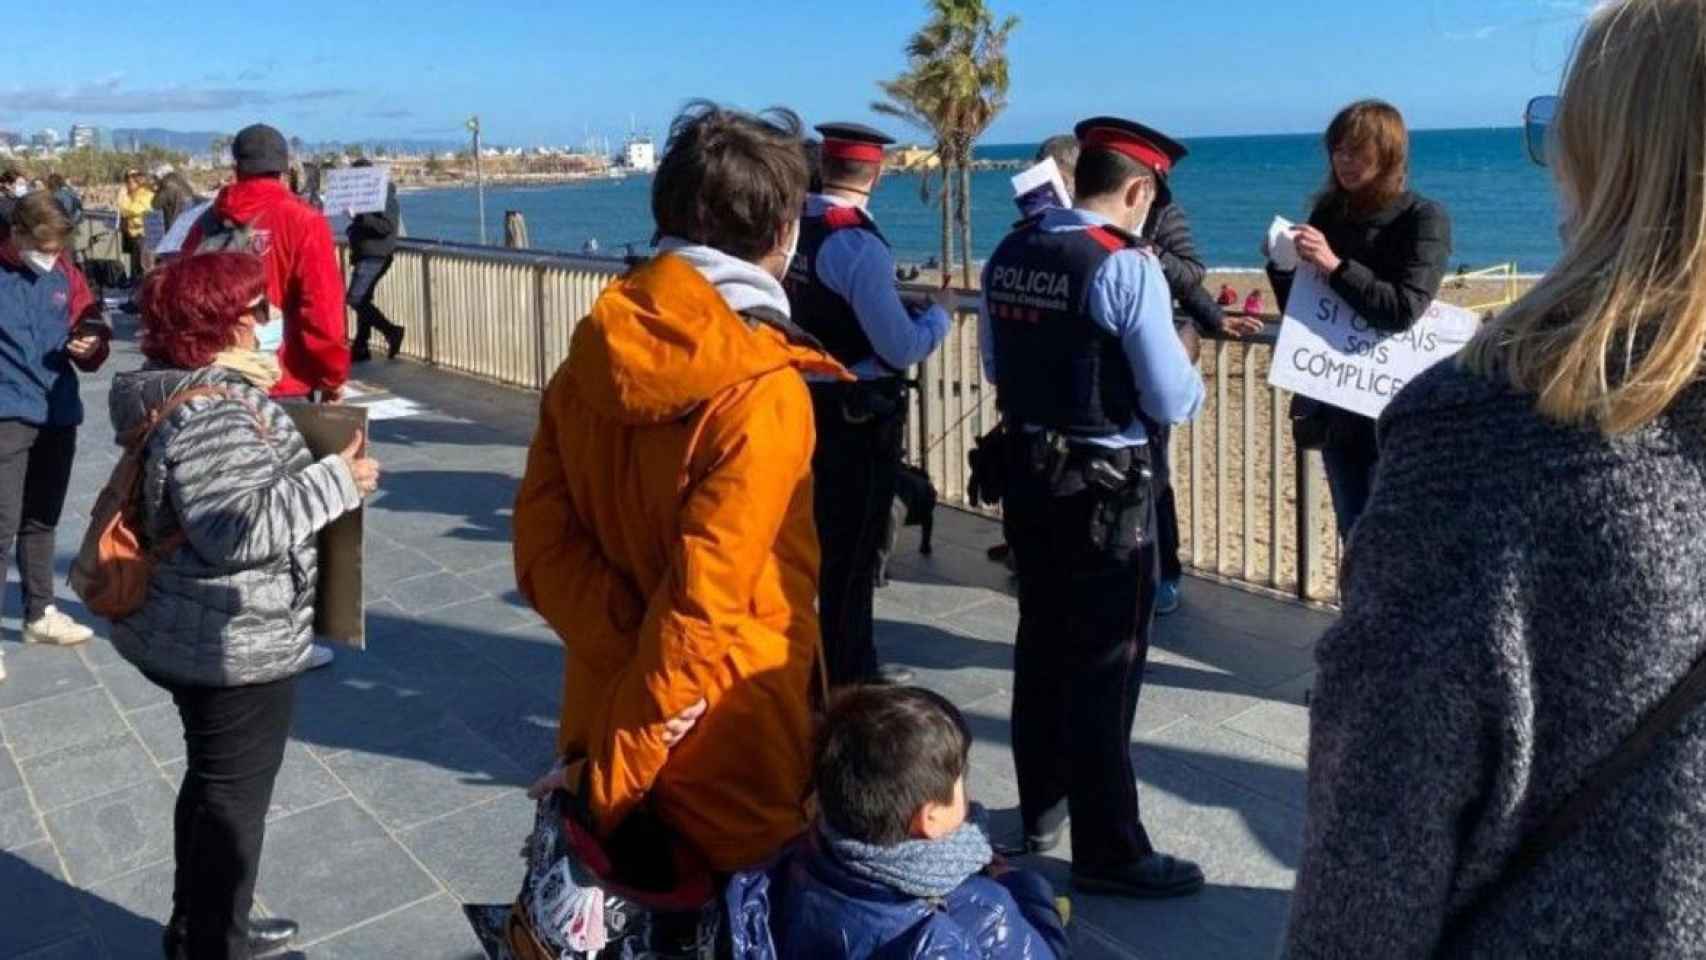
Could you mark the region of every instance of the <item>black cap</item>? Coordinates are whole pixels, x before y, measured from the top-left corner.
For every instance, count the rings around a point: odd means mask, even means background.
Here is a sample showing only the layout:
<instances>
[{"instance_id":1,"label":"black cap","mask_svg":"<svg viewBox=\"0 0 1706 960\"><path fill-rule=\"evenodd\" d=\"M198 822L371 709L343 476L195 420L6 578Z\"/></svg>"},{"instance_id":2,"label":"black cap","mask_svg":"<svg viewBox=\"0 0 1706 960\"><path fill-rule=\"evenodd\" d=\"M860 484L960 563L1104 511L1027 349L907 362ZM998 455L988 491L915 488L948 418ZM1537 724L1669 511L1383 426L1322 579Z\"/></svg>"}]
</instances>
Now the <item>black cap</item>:
<instances>
[{"instance_id":1,"label":"black cap","mask_svg":"<svg viewBox=\"0 0 1706 960\"><path fill-rule=\"evenodd\" d=\"M281 174L289 168L289 148L284 136L276 129L264 124L255 124L240 130L234 139L231 148L236 170L241 175Z\"/></svg>"},{"instance_id":2,"label":"black cap","mask_svg":"<svg viewBox=\"0 0 1706 960\"><path fill-rule=\"evenodd\" d=\"M822 155L827 158L836 158L867 162L882 162L882 148L895 143L893 138L871 127L856 123L837 122L819 125L814 129L824 137Z\"/></svg>"}]
</instances>

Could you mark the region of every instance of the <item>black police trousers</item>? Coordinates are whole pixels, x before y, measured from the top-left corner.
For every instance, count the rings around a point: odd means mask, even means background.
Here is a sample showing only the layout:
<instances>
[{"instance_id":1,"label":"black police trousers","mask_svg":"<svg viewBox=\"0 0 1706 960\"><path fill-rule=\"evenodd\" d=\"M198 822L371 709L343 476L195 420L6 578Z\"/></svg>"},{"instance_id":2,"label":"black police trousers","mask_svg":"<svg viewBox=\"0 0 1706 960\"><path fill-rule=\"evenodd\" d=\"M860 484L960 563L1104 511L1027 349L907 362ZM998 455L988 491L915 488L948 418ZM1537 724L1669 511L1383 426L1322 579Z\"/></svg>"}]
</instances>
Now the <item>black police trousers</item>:
<instances>
[{"instance_id":1,"label":"black police trousers","mask_svg":"<svg viewBox=\"0 0 1706 960\"><path fill-rule=\"evenodd\" d=\"M1050 833L1070 814L1073 862L1076 868L1108 867L1136 860L1154 852L1141 822L1130 740L1147 657L1157 578L1153 495L1146 481L1135 475L1131 483L1144 487L1138 504L1129 511L1127 535L1137 546L1096 544L1091 533L1093 519L1112 495L1088 488L1064 497L1016 453L1004 515L1005 534L1017 561L1020 615L1015 654L1012 741L1024 828L1028 834Z\"/></svg>"},{"instance_id":2,"label":"black police trousers","mask_svg":"<svg viewBox=\"0 0 1706 960\"><path fill-rule=\"evenodd\" d=\"M894 498L902 451L905 403L898 383L880 381L854 384L811 383L817 439L813 460L815 516L821 551L819 616L829 684L835 687L874 680L879 667L874 642L874 595L877 560Z\"/></svg>"}]
</instances>

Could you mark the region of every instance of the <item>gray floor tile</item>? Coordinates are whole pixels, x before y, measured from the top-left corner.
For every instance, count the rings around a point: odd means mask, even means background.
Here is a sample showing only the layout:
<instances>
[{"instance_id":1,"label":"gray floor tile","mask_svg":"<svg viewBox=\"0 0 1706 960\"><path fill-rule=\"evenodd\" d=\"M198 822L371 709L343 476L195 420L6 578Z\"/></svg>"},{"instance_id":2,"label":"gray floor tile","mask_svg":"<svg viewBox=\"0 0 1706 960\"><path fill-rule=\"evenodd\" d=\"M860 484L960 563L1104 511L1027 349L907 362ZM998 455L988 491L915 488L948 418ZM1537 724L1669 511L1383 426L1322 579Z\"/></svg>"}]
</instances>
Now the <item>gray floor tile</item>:
<instances>
[{"instance_id":1,"label":"gray floor tile","mask_svg":"<svg viewBox=\"0 0 1706 960\"><path fill-rule=\"evenodd\" d=\"M142 867L171 858L173 845L172 825L176 794L163 778L154 778L46 815L47 831L65 859L72 881L86 887Z\"/></svg>"},{"instance_id":2,"label":"gray floor tile","mask_svg":"<svg viewBox=\"0 0 1706 960\"><path fill-rule=\"evenodd\" d=\"M986 588L944 582L900 579L896 577L882 592L883 599L933 617L945 617L988 600L990 593Z\"/></svg>"},{"instance_id":3,"label":"gray floor tile","mask_svg":"<svg viewBox=\"0 0 1706 960\"><path fill-rule=\"evenodd\" d=\"M402 610L411 611L416 615L480 597L486 594L484 590L450 573L440 572L400 581L390 586L383 596Z\"/></svg>"},{"instance_id":4,"label":"gray floor tile","mask_svg":"<svg viewBox=\"0 0 1706 960\"><path fill-rule=\"evenodd\" d=\"M21 762L20 768L41 809L48 812L158 776L157 768L136 737L127 730L51 753L29 758Z\"/></svg>"},{"instance_id":5,"label":"gray floor tile","mask_svg":"<svg viewBox=\"0 0 1706 960\"><path fill-rule=\"evenodd\" d=\"M78 901L78 891L66 882L51 844L42 842L0 854L0 890L5 891L6 916L13 918L29 918L30 922L0 922L0 957L13 957L69 939L86 930L87 924Z\"/></svg>"},{"instance_id":6,"label":"gray floor tile","mask_svg":"<svg viewBox=\"0 0 1706 960\"><path fill-rule=\"evenodd\" d=\"M183 726L180 715L175 704L167 703L139 710L129 714L127 719L156 763L163 764L184 758L186 751Z\"/></svg>"},{"instance_id":7,"label":"gray floor tile","mask_svg":"<svg viewBox=\"0 0 1706 960\"><path fill-rule=\"evenodd\" d=\"M1224 726L1283 749L1302 757L1307 757L1309 737L1309 708L1290 703L1269 701L1225 722Z\"/></svg>"},{"instance_id":8,"label":"gray floor tile","mask_svg":"<svg viewBox=\"0 0 1706 960\"><path fill-rule=\"evenodd\" d=\"M427 553L413 548L400 545L390 549L369 550L364 567L364 585L371 591L376 589L382 597L389 587L401 581L444 571L443 567Z\"/></svg>"},{"instance_id":9,"label":"gray floor tile","mask_svg":"<svg viewBox=\"0 0 1706 960\"><path fill-rule=\"evenodd\" d=\"M16 763L13 759L10 748L0 743L0 794L23 785L22 778Z\"/></svg>"},{"instance_id":10,"label":"gray floor tile","mask_svg":"<svg viewBox=\"0 0 1706 960\"><path fill-rule=\"evenodd\" d=\"M429 822L399 835L399 839L460 901L472 903L494 903L511 901L520 887L524 864L517 854L534 826L535 806L519 789L486 804Z\"/></svg>"},{"instance_id":11,"label":"gray floor tile","mask_svg":"<svg viewBox=\"0 0 1706 960\"><path fill-rule=\"evenodd\" d=\"M92 960L106 956L98 940L93 933L82 933L49 946L18 956L15 960Z\"/></svg>"},{"instance_id":12,"label":"gray floor tile","mask_svg":"<svg viewBox=\"0 0 1706 960\"><path fill-rule=\"evenodd\" d=\"M40 819L25 789L20 786L0 793L0 851L14 850L45 839L46 835Z\"/></svg>"},{"instance_id":13,"label":"gray floor tile","mask_svg":"<svg viewBox=\"0 0 1706 960\"><path fill-rule=\"evenodd\" d=\"M434 894L440 888L381 827L351 799L335 801L271 823L260 873L259 895L273 915L290 917L303 925L303 943L328 936Z\"/></svg>"},{"instance_id":14,"label":"gray floor tile","mask_svg":"<svg viewBox=\"0 0 1706 960\"><path fill-rule=\"evenodd\" d=\"M107 667L128 662L117 651L107 639L98 636L77 648L80 656L91 669L97 670Z\"/></svg>"},{"instance_id":15,"label":"gray floor tile","mask_svg":"<svg viewBox=\"0 0 1706 960\"><path fill-rule=\"evenodd\" d=\"M348 790L337 779L303 744L293 741L287 745L282 766L276 782L267 818L271 822L334 799L348 795Z\"/></svg>"},{"instance_id":16,"label":"gray floor tile","mask_svg":"<svg viewBox=\"0 0 1706 960\"><path fill-rule=\"evenodd\" d=\"M484 568L462 574L464 579L505 602L526 609L525 604L517 588L513 557ZM532 614L531 610L527 608L527 613Z\"/></svg>"},{"instance_id":17,"label":"gray floor tile","mask_svg":"<svg viewBox=\"0 0 1706 960\"><path fill-rule=\"evenodd\" d=\"M171 913L175 865L169 860L93 886L85 896L85 903L90 912L94 927L113 960L156 960L161 954L160 938Z\"/></svg>"},{"instance_id":18,"label":"gray floor tile","mask_svg":"<svg viewBox=\"0 0 1706 960\"><path fill-rule=\"evenodd\" d=\"M1301 811L1304 805L1305 774L1303 756L1223 726L1212 726L1187 718L1142 738L1141 751L1164 749L1190 765Z\"/></svg>"},{"instance_id":19,"label":"gray floor tile","mask_svg":"<svg viewBox=\"0 0 1706 960\"><path fill-rule=\"evenodd\" d=\"M365 749L441 722L445 718L446 704L436 701L422 683L391 669L375 654L342 654L332 666L306 674L298 680L293 733L321 758L351 749Z\"/></svg>"},{"instance_id":20,"label":"gray floor tile","mask_svg":"<svg viewBox=\"0 0 1706 960\"><path fill-rule=\"evenodd\" d=\"M102 688L92 688L0 711L0 728L18 761L101 740L128 729Z\"/></svg>"},{"instance_id":21,"label":"gray floor tile","mask_svg":"<svg viewBox=\"0 0 1706 960\"><path fill-rule=\"evenodd\" d=\"M133 666L126 662L98 670L99 680L109 691L122 710L127 712L170 702L171 696L169 692L146 678Z\"/></svg>"},{"instance_id":22,"label":"gray floor tile","mask_svg":"<svg viewBox=\"0 0 1706 960\"><path fill-rule=\"evenodd\" d=\"M75 649L47 647L6 642L0 644L0 655L4 655L7 678L0 682L0 711L78 690L95 687L96 679Z\"/></svg>"},{"instance_id":23,"label":"gray floor tile","mask_svg":"<svg viewBox=\"0 0 1706 960\"><path fill-rule=\"evenodd\" d=\"M352 751L327 759L327 767L389 828L397 831L512 791L527 778L523 771L458 721L435 727L379 748L379 752Z\"/></svg>"},{"instance_id":24,"label":"gray floor tile","mask_svg":"<svg viewBox=\"0 0 1706 960\"><path fill-rule=\"evenodd\" d=\"M374 958L407 956L411 960L474 960L483 954L465 918L460 904L448 896L440 895L314 945L308 952L315 960L370 960Z\"/></svg>"},{"instance_id":25,"label":"gray floor tile","mask_svg":"<svg viewBox=\"0 0 1706 960\"><path fill-rule=\"evenodd\" d=\"M1139 703L1140 716L1147 710L1155 711L1158 717L1189 717L1211 724L1221 723L1265 701L1260 691L1249 683L1210 665L1170 651L1152 648Z\"/></svg>"}]
</instances>

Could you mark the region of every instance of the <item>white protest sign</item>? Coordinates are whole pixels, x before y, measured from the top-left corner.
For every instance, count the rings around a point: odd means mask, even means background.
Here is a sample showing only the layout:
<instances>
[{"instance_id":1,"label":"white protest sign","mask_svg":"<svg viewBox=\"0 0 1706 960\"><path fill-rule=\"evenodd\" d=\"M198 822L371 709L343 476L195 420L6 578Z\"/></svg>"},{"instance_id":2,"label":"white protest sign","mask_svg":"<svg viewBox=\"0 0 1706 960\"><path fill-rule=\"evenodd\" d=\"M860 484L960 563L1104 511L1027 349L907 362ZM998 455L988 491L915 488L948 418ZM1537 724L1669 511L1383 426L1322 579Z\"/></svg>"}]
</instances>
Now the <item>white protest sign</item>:
<instances>
[{"instance_id":1,"label":"white protest sign","mask_svg":"<svg viewBox=\"0 0 1706 960\"><path fill-rule=\"evenodd\" d=\"M1066 187L1055 160L1047 156L1043 161L1023 171L1012 178L1015 201L1025 217L1034 216L1051 207L1065 208L1071 206Z\"/></svg>"},{"instance_id":2,"label":"white protest sign","mask_svg":"<svg viewBox=\"0 0 1706 960\"><path fill-rule=\"evenodd\" d=\"M1377 417L1403 386L1434 364L1457 353L1475 333L1480 322L1474 312L1435 301L1407 332L1389 333L1375 329L1332 290L1322 272L1307 264L1297 271L1268 377L1271 385L1368 417Z\"/></svg>"},{"instance_id":3,"label":"white protest sign","mask_svg":"<svg viewBox=\"0 0 1706 960\"><path fill-rule=\"evenodd\" d=\"M180 213L155 249L156 256L179 253L191 229L213 205L214 200L206 200Z\"/></svg>"},{"instance_id":4,"label":"white protest sign","mask_svg":"<svg viewBox=\"0 0 1706 960\"><path fill-rule=\"evenodd\" d=\"M323 209L330 215L339 215L347 211L357 214L379 212L385 210L389 172L385 166L368 166L325 170L322 177L320 191Z\"/></svg>"}]
</instances>

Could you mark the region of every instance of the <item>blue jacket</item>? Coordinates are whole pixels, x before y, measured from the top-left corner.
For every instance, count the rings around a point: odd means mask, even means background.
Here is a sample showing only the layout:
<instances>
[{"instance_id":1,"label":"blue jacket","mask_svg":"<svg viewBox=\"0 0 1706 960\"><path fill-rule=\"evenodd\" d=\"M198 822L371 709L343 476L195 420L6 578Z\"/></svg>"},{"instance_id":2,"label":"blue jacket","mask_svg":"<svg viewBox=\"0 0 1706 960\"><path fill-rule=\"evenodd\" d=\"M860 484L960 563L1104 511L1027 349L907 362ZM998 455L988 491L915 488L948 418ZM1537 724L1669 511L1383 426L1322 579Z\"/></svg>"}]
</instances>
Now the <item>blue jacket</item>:
<instances>
[{"instance_id":1,"label":"blue jacket","mask_svg":"<svg viewBox=\"0 0 1706 960\"><path fill-rule=\"evenodd\" d=\"M775 960L798 957L833 960L1063 960L1070 956L1070 949L1046 879L1019 869L994 880L979 873L936 904L852 875L814 841L803 839L790 846L773 866L733 876L725 896L735 960Z\"/></svg>"},{"instance_id":2,"label":"blue jacket","mask_svg":"<svg viewBox=\"0 0 1706 960\"><path fill-rule=\"evenodd\" d=\"M26 264L9 241L0 247L0 372L0 420L17 420L34 426L73 427L82 424L84 413L72 360L66 349L74 328L83 323L87 331L107 338L111 333L99 319L99 309L81 275L65 256L60 257L53 271L42 275ZM105 345L95 357L76 365L88 370L97 369L106 357Z\"/></svg>"}]
</instances>

